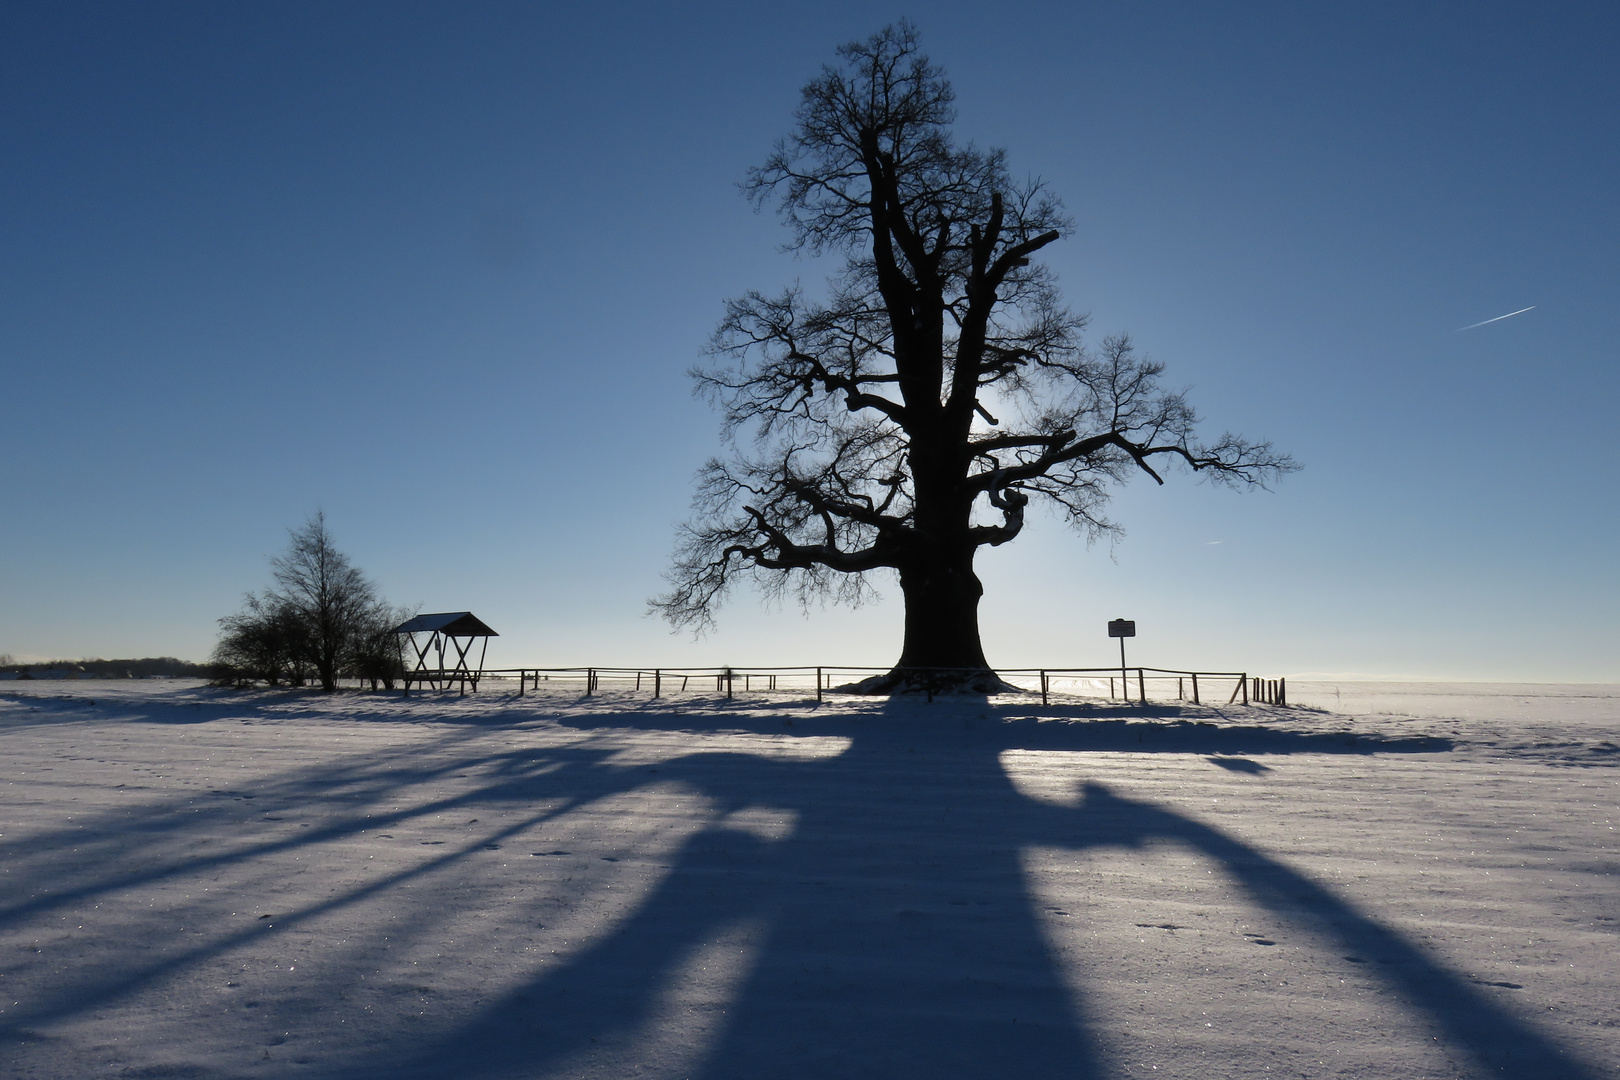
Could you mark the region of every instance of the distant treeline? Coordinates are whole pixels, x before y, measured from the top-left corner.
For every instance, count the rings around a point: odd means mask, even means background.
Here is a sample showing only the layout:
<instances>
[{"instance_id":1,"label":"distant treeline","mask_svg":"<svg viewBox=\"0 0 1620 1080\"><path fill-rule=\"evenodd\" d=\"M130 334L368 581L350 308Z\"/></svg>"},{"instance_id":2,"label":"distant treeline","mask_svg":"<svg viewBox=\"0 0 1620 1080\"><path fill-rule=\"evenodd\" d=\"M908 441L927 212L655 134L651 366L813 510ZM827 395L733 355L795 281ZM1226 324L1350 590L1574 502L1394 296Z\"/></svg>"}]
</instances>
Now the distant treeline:
<instances>
[{"instance_id":1,"label":"distant treeline","mask_svg":"<svg viewBox=\"0 0 1620 1080\"><path fill-rule=\"evenodd\" d=\"M18 663L5 656L0 666L0 678L89 678L210 677L213 673L208 665L189 662L172 657L152 657L136 659L98 659L56 660L33 663Z\"/></svg>"}]
</instances>

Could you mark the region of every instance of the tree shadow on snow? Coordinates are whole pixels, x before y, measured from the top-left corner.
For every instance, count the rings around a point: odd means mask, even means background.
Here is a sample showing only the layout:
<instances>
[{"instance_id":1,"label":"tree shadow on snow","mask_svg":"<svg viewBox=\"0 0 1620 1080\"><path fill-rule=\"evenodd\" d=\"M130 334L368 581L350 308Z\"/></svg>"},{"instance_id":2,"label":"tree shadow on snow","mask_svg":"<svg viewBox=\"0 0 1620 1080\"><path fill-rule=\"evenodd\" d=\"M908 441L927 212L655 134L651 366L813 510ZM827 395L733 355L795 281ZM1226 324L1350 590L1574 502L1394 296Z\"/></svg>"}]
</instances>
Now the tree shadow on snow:
<instances>
[{"instance_id":1,"label":"tree shadow on snow","mask_svg":"<svg viewBox=\"0 0 1620 1080\"><path fill-rule=\"evenodd\" d=\"M1207 857L1263 909L1329 949L1378 961L1367 968L1485 1072L1525 1080L1596 1075L1391 929L1307 877L1217 828L1089 782L1073 807L1037 801L1016 790L998 756L1006 749L1157 750L1204 755L1225 769L1264 771L1244 754L1430 752L1445 744L1199 724L1140 712L1077 724L1027 720L988 705L980 716L940 723L920 703L896 702L848 719L823 721L810 709L697 718L649 708L566 719L585 742L536 750L489 746L487 722L393 751L337 758L243 792L222 791L91 821L15 846L0 921L45 917L182 876L234 874L238 883L274 877L281 860L309 845L354 839L448 814L500 807L508 818L401 870L335 889L329 899L274 918L284 931L385 895L408 914L343 943L348 952L328 962L355 973L375 967L385 929L394 941L429 940L461 900L432 882L457 875L481 853L592 802L670 782L707 797L711 822L660 861L669 867L644 901L566 961L533 966L530 979L477 1009L461 1026L417 1037L402 1031L395 1054L363 1063L327 1057L304 1074L336 1080L382 1077L496 1078L657 1073L678 1063L646 1061L638 1049L685 1047L679 1075L711 1079L751 1077L1103 1077L1112 1069L1086 1019L1094 1010L1057 968L1020 857L1030 847L1071 852L1172 843ZM246 916L207 940L175 943L158 957L135 947L92 972L69 973L0 1020L0 1042L29 1040L34 1027L93 1013L262 938L268 927ZM843 753L815 758L696 749L647 767L615 762L615 731L680 731L685 724L782 735L838 735L850 740ZM217 853L187 843L227 819L272 820L324 807L306 829L255 837ZM736 980L719 1000L679 1001L680 980L720 942L737 951ZM301 1003L311 1016L341 1001L342 974L330 974ZM453 777L477 777L441 798L403 803L399 792ZM769 835L749 826L746 811L762 809L789 826ZM132 941L162 932L156 922L123 929Z\"/></svg>"},{"instance_id":2,"label":"tree shadow on snow","mask_svg":"<svg viewBox=\"0 0 1620 1080\"><path fill-rule=\"evenodd\" d=\"M706 1078L779 1077L1094 1077L1112 1071L1087 1026L1088 1004L1056 969L1019 854L1030 845L1073 852L1173 842L1209 858L1279 922L1308 917L1299 929L1332 949L1378 960L1377 976L1493 1076L1591 1077L1561 1048L1517 1020L1404 938L1306 877L1216 828L1089 783L1077 808L1040 803L1015 790L998 758L1000 750L1034 745L1171 750L1206 754L1223 767L1257 773L1266 767L1231 754L1436 750L1434 740L1345 741L1344 737L1159 722L1137 713L1119 729L1066 729L969 720L958 730L918 724L917 710L903 703L844 727L853 743L837 757L806 761L768 760L744 754L699 754L659 764L661 777L681 779L717 800L716 820L747 807L768 807L797 820L789 836L772 842L722 825L697 835L676 855L664 881L619 928L559 968L539 975L434 1044L374 1072L341 1072L341 1076L477 1077L612 1075L626 1052L660 1025L688 1025L711 1038L679 1074ZM738 925L753 927L743 979L723 1011L671 1013L667 991L688 959ZM568 720L579 728L665 728L679 719L625 713ZM782 718L754 716L735 726L780 734ZM836 730L798 721L798 730Z\"/></svg>"}]
</instances>

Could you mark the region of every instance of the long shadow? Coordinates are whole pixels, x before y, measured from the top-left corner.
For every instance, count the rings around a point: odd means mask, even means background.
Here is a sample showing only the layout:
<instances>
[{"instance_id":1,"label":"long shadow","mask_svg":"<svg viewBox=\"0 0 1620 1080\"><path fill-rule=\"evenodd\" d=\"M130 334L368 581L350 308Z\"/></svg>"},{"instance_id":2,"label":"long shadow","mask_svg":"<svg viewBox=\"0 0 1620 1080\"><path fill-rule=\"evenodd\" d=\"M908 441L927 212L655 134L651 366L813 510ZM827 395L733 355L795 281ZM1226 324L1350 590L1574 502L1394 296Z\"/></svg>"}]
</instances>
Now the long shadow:
<instances>
[{"instance_id":1,"label":"long shadow","mask_svg":"<svg viewBox=\"0 0 1620 1080\"><path fill-rule=\"evenodd\" d=\"M1267 716L1268 723L1256 723L1251 710L1189 710L1176 705L1052 704L986 702L978 716L944 723L930 718L921 702L902 702L889 709L876 707L851 715L847 707L835 713L822 713L813 699L786 707L772 702L770 713L760 713L756 705L706 698L688 710L647 708L559 718L557 724L590 732L612 729L676 732L738 731L758 734L911 736L920 745L935 743L944 735L957 747L975 743L988 749L1041 749L1218 754L1252 753L1286 755L1309 753L1354 754L1431 753L1455 750L1454 740L1431 736L1395 736L1349 730L1306 730L1293 725L1288 714Z\"/></svg>"},{"instance_id":2,"label":"long shadow","mask_svg":"<svg viewBox=\"0 0 1620 1080\"><path fill-rule=\"evenodd\" d=\"M1006 815L1029 801L1014 791L993 755L971 755L948 770L896 768L906 749L858 738L842 756L810 762L770 762L748 755L700 755L660 764L660 773L690 783L719 801L718 814L758 806L797 817L791 837L772 843L719 827L688 842L665 881L623 928L560 969L516 990L470 1025L409 1059L358 1075L496 1077L568 1074L583 1066L576 1057L594 1047L622 1047L652 1022L678 962L743 918L766 925L754 965L727 1009L718 1041L691 1076L876 1077L1094 1076L1102 1073L1075 1022L1077 1006L1046 950L1026 894L1017 845L1002 836Z\"/></svg>"},{"instance_id":3,"label":"long shadow","mask_svg":"<svg viewBox=\"0 0 1620 1080\"><path fill-rule=\"evenodd\" d=\"M308 848L431 819L451 811L505 805L529 810L504 827L298 910L278 912L272 924L246 918L232 931L183 945L167 944L158 959L148 959L147 943L164 936L154 925L124 927L123 955L92 969L66 971L6 1011L0 1023L0 1043L35 1039L34 1028L104 1008L278 929L284 932L398 887L448 871L489 846L590 801L625 790L622 770L602 766L611 749L585 747L490 751L470 743L475 736L454 731L426 745L419 743L382 756L370 751L250 784L251 790L217 790L142 804L127 811L78 816L75 825L5 842L6 884L0 895L0 925L15 925L57 912L92 909L113 895L233 871L249 873ZM450 796L396 806L401 790L439 782L475 769L483 772L486 783ZM195 839L229 834L245 828L246 839L198 853ZM196 916L229 924L197 898ZM240 907L243 900L217 896L222 907ZM289 830L293 821L310 827Z\"/></svg>"},{"instance_id":4,"label":"long shadow","mask_svg":"<svg viewBox=\"0 0 1620 1080\"><path fill-rule=\"evenodd\" d=\"M1220 864L1259 906L1286 922L1292 919L1299 930L1375 965L1373 970L1402 998L1409 1009L1428 1018L1490 1075L1514 1077L1585 1077L1597 1075L1572 1060L1568 1051L1503 1011L1464 978L1431 959L1402 934L1382 924L1327 888L1220 830L1158 807L1116 796L1104 784L1085 784L1083 805L1076 811L1053 810L1037 843L1069 847L1118 846L1136 848L1154 840L1178 842Z\"/></svg>"},{"instance_id":5,"label":"long shadow","mask_svg":"<svg viewBox=\"0 0 1620 1080\"><path fill-rule=\"evenodd\" d=\"M1314 882L1216 828L1091 784L1078 808L1040 803L1015 790L997 755L1010 748L1170 750L1240 761L1239 754L1433 752L1444 744L1214 726L1140 713L1064 723L1030 721L987 707L982 718L944 726L904 703L851 719L823 720L810 708L703 720L701 725L781 735L828 734L850 739L844 753L810 760L735 752L694 752L659 762L657 783L682 783L710 800L713 822L668 857L669 870L644 903L566 963L549 965L459 1026L366 1064L329 1059L308 1073L343 1080L377 1076L487 1078L602 1073L653 1032L703 1028L684 1075L714 1079L740 1077L1095 1077L1108 1073L1088 1024L1089 1007L1059 972L1041 931L1020 855L1030 844L1075 851L1170 841L1209 857L1279 920L1299 919L1301 931L1381 962L1373 967L1414 1013L1427 1016L1492 1076L1583 1079L1594 1074L1389 928ZM647 770L611 764L614 731L677 731L698 718L638 710L569 719L567 725L608 738L596 745L531 750L493 749L460 732L383 757L357 755L261 783L252 814L318 803L329 811L320 826L200 855L174 847L188 830L216 829L221 815L242 815L245 793L217 792L221 805L181 821L172 803L43 835L12 852L11 896L0 919L35 917L122 890L258 862L287 852L455 810L522 808L501 830L277 918L284 928L362 901L422 876L454 869L481 846L649 782ZM265 932L249 926L152 960L138 951L81 978L68 978L0 1023L0 1040L27 1039L30 1026L90 1014ZM672 1011L669 993L691 958L741 925L757 928L722 1009ZM400 790L475 770L482 779L443 798L394 809ZM737 813L759 807L791 824L776 840L737 827ZM389 931L432 935L435 914L424 910L412 926ZM116 871L84 862L99 841ZM21 896L19 887L46 880L49 893ZM355 945L358 969L376 943Z\"/></svg>"},{"instance_id":6,"label":"long shadow","mask_svg":"<svg viewBox=\"0 0 1620 1080\"><path fill-rule=\"evenodd\" d=\"M1036 742L1080 750L1097 735L1111 749L1119 732L1022 728L996 720L946 731L878 716L856 725L850 749L834 758L784 764L741 755L694 755L659 767L719 800L722 809L765 806L797 815L791 837L772 844L716 828L690 841L659 888L613 936L513 991L461 1029L376 1071L340 1069L334 1076L499 1077L612 1074L613 1052L650 1035L680 961L742 920L767 926L724 1018L689 1016L688 1023L718 1022L711 1045L682 1074L716 1080L747 1077L1094 1077L1108 1073L1087 1031L1087 1005L1059 975L1042 934L1018 853L1027 845L1084 850L1172 840L1211 858L1280 922L1312 912L1301 933L1320 935L1324 918L1337 947L1378 959L1377 971L1412 1011L1427 1016L1491 1076L1576 1079L1595 1075L1390 929L1315 883L1224 832L1164 809L1123 799L1094 783L1077 809L1038 803L1015 790L997 757L1000 750ZM1378 741L1171 725L1164 749L1199 753L1378 752ZM664 727L667 722L631 714L569 721L579 727ZM1390 743L1388 750L1435 750L1433 741ZM767 732L780 720L749 721Z\"/></svg>"}]
</instances>

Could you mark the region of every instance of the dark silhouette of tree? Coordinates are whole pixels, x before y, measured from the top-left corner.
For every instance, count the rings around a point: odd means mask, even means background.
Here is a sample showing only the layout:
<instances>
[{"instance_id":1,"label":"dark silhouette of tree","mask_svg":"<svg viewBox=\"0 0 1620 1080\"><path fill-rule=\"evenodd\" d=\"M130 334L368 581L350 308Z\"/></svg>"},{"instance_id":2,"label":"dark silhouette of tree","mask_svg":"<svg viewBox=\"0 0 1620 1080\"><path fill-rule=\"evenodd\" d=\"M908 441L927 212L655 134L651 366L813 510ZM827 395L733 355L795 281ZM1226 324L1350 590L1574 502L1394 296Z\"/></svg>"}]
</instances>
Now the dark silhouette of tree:
<instances>
[{"instance_id":1,"label":"dark silhouette of tree","mask_svg":"<svg viewBox=\"0 0 1620 1080\"><path fill-rule=\"evenodd\" d=\"M998 684L982 653L977 616L982 587L973 567L976 550L1018 537L1031 496L1042 496L1080 532L1094 537L1115 527L1101 513L1111 486L1141 472L1162 483L1162 462L1179 464L1218 482L1258 485L1294 467L1288 456L1230 433L1207 445L1194 440L1195 412L1182 396L1159 385L1161 366L1137 354L1126 336L1109 337L1094 351L1079 340L1086 319L1063 308L1051 273L1031 260L1069 226L1061 206L1040 181L1011 178L1002 151L957 144L950 133L954 93L940 70L919 53L915 29L905 22L838 50L846 66L826 69L804 88L795 130L744 183L756 206L775 201L792 236L789 248L845 257L823 300L809 299L797 286L776 297L753 292L731 302L709 350L720 364L693 372L701 391L720 406L734 457L709 461L699 473L696 516L683 529L667 593L652 602L674 625L703 628L738 577L752 578L769 595L861 602L871 570L895 571L905 600L905 641L896 670L867 684L875 693L933 678L921 669L952 669L960 686L986 688Z\"/></svg>"},{"instance_id":2,"label":"dark silhouette of tree","mask_svg":"<svg viewBox=\"0 0 1620 1080\"><path fill-rule=\"evenodd\" d=\"M173 656L117 659L83 658L76 660L56 659L37 665L43 670L57 670L85 675L96 678L146 678L156 676L181 677L200 677L212 674L208 666L181 660ZM17 665L4 655L0 655L0 673L18 670Z\"/></svg>"},{"instance_id":3,"label":"dark silhouette of tree","mask_svg":"<svg viewBox=\"0 0 1620 1080\"><path fill-rule=\"evenodd\" d=\"M392 685L403 661L397 643L386 640L403 617L380 598L374 586L335 546L319 511L300 530L290 530L289 550L270 560L275 587L258 596L248 593L242 612L220 620L223 635L213 657L227 678L261 679L272 685L285 681L298 686L313 675L327 691L335 690L339 675L351 674Z\"/></svg>"},{"instance_id":4,"label":"dark silhouette of tree","mask_svg":"<svg viewBox=\"0 0 1620 1080\"><path fill-rule=\"evenodd\" d=\"M369 680L372 690L377 690L380 684L385 689L393 690L397 681L403 678L406 667L405 640L394 630L417 613L412 609L377 603L369 613L364 627L360 635L351 665L351 673L358 678Z\"/></svg>"},{"instance_id":5,"label":"dark silhouette of tree","mask_svg":"<svg viewBox=\"0 0 1620 1080\"><path fill-rule=\"evenodd\" d=\"M221 635L211 658L215 681L222 684L243 684L260 680L274 687L283 684L302 686L310 677L311 671L304 659L304 630L292 613L268 594L262 597L251 593L245 596L243 610L220 619Z\"/></svg>"}]
</instances>

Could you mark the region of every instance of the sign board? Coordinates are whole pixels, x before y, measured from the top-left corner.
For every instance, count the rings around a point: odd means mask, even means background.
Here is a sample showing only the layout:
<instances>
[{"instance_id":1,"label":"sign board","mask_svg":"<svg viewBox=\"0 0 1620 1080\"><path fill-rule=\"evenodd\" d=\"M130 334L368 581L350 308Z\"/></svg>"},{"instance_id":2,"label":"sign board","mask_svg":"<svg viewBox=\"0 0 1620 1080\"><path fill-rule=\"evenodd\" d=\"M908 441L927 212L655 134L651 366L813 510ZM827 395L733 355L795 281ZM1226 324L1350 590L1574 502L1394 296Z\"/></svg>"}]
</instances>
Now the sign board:
<instances>
[{"instance_id":1,"label":"sign board","mask_svg":"<svg viewBox=\"0 0 1620 1080\"><path fill-rule=\"evenodd\" d=\"M1108 621L1108 636L1115 638L1136 637L1135 621L1119 619Z\"/></svg>"}]
</instances>

